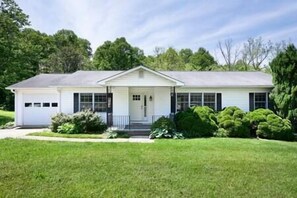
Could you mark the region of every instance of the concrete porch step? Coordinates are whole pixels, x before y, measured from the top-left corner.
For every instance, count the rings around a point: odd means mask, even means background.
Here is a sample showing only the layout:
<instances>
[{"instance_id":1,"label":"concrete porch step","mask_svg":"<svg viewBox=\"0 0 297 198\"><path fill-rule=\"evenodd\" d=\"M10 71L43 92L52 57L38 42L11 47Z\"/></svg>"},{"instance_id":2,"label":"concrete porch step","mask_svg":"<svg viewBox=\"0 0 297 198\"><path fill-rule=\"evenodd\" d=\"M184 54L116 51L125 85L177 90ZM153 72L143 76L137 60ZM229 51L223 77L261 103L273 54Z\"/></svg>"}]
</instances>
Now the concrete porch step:
<instances>
[{"instance_id":1,"label":"concrete porch step","mask_svg":"<svg viewBox=\"0 0 297 198\"><path fill-rule=\"evenodd\" d=\"M149 130L143 131L129 130L131 131L127 131L127 133L131 136L149 136L150 135L150 131Z\"/></svg>"}]
</instances>

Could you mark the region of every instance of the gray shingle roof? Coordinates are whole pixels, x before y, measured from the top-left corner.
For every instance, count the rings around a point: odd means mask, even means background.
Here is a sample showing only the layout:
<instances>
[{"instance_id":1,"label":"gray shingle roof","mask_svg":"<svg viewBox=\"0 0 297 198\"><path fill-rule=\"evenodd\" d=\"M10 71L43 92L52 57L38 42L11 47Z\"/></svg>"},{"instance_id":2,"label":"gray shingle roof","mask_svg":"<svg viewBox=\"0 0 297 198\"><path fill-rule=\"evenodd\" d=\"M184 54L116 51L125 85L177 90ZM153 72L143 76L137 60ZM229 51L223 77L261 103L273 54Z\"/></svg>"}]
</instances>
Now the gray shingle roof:
<instances>
[{"instance_id":1,"label":"gray shingle roof","mask_svg":"<svg viewBox=\"0 0 297 198\"><path fill-rule=\"evenodd\" d=\"M185 86L206 87L256 87L254 86L263 87L273 87L272 80L272 76L268 74L261 72L216 72L208 71L203 72L177 71L162 71L162 73L178 80L184 82Z\"/></svg>"},{"instance_id":2,"label":"gray shingle roof","mask_svg":"<svg viewBox=\"0 0 297 198\"><path fill-rule=\"evenodd\" d=\"M23 88L47 88L51 86L55 86L59 85L62 80L67 77L71 75L72 74L42 74L38 75L20 82L7 87L8 89Z\"/></svg>"},{"instance_id":3,"label":"gray shingle roof","mask_svg":"<svg viewBox=\"0 0 297 198\"><path fill-rule=\"evenodd\" d=\"M180 81L184 82L185 86L192 87L273 87L272 80L272 76L268 74L261 72L201 72L179 71L161 71L159 72ZM23 81L7 87L8 89L27 88L45 88L54 86L65 87L89 87L98 86L97 82L104 79L120 73L121 71L78 71L72 74L41 74Z\"/></svg>"}]
</instances>

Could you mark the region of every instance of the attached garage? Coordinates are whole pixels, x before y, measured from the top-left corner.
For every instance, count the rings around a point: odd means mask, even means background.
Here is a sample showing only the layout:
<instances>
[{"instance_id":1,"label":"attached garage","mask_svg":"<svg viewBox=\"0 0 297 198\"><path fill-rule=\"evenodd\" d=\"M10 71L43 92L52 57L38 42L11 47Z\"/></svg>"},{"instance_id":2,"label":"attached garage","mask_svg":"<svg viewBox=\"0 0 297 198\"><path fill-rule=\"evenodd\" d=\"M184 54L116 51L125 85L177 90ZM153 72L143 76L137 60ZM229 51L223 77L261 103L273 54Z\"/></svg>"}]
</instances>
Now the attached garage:
<instances>
[{"instance_id":1,"label":"attached garage","mask_svg":"<svg viewBox=\"0 0 297 198\"><path fill-rule=\"evenodd\" d=\"M27 94L23 94L23 100L22 104L23 112L23 124L21 125L28 125L26 126L35 125L41 125L39 126L45 125L49 125L51 120L51 116L52 116L59 112L59 109L58 94L53 94L45 93L41 94L39 93L31 94L25 93Z\"/></svg>"}]
</instances>

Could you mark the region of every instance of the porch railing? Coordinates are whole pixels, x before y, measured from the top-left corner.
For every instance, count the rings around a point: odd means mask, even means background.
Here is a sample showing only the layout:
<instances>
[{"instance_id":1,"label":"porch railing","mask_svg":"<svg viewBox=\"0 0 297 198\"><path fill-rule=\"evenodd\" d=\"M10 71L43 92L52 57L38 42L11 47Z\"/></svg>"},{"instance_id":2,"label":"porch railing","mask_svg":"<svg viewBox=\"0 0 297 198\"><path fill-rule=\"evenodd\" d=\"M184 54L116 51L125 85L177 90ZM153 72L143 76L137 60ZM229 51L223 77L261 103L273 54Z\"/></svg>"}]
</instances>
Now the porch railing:
<instances>
[{"instance_id":1,"label":"porch railing","mask_svg":"<svg viewBox=\"0 0 297 198\"><path fill-rule=\"evenodd\" d=\"M110 124L110 127L115 130L134 130L136 129L145 130L150 128L150 125L163 116L169 118L173 119L174 117L174 115L170 115L153 115L146 118L148 119L141 121L135 121L131 120L131 116L129 115L114 115L112 116L112 120Z\"/></svg>"}]
</instances>

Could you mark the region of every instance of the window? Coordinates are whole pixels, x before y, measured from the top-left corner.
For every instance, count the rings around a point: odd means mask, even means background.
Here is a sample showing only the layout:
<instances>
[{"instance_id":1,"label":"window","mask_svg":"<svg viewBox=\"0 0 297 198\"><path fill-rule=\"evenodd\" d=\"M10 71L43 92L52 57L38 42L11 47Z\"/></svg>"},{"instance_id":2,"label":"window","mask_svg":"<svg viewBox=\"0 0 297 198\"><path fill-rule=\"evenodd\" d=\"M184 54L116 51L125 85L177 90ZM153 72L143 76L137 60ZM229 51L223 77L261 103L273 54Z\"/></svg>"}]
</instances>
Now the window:
<instances>
[{"instance_id":1,"label":"window","mask_svg":"<svg viewBox=\"0 0 297 198\"><path fill-rule=\"evenodd\" d=\"M41 107L41 103L34 103L34 105L32 106L37 107Z\"/></svg>"},{"instance_id":2,"label":"window","mask_svg":"<svg viewBox=\"0 0 297 198\"><path fill-rule=\"evenodd\" d=\"M88 109L92 110L93 108L93 94L91 93L81 93L80 96L80 111L86 110Z\"/></svg>"},{"instance_id":3,"label":"window","mask_svg":"<svg viewBox=\"0 0 297 198\"><path fill-rule=\"evenodd\" d=\"M255 109L262 108L267 108L267 100L266 95L268 94L264 93L255 93L254 96L254 105Z\"/></svg>"},{"instance_id":4,"label":"window","mask_svg":"<svg viewBox=\"0 0 297 198\"><path fill-rule=\"evenodd\" d=\"M213 93L204 93L204 106L207 106L215 110L216 108L216 101L215 97L216 99L215 95L217 94Z\"/></svg>"},{"instance_id":5,"label":"window","mask_svg":"<svg viewBox=\"0 0 297 198\"><path fill-rule=\"evenodd\" d=\"M189 106L189 94L187 93L177 93L177 111L182 111L186 110Z\"/></svg>"},{"instance_id":6,"label":"window","mask_svg":"<svg viewBox=\"0 0 297 198\"><path fill-rule=\"evenodd\" d=\"M140 101L140 95L133 95L132 98L133 101Z\"/></svg>"},{"instance_id":7,"label":"window","mask_svg":"<svg viewBox=\"0 0 297 198\"><path fill-rule=\"evenodd\" d=\"M97 112L106 112L106 94L101 94L95 93L94 96L95 100L94 98L94 111Z\"/></svg>"},{"instance_id":8,"label":"window","mask_svg":"<svg viewBox=\"0 0 297 198\"><path fill-rule=\"evenodd\" d=\"M207 106L215 110L217 109L216 98L217 93L177 93L177 111L183 111L187 109L188 107L197 106Z\"/></svg>"},{"instance_id":9,"label":"window","mask_svg":"<svg viewBox=\"0 0 297 198\"><path fill-rule=\"evenodd\" d=\"M202 93L191 93L190 96L190 107L195 106L202 106Z\"/></svg>"},{"instance_id":10,"label":"window","mask_svg":"<svg viewBox=\"0 0 297 198\"><path fill-rule=\"evenodd\" d=\"M52 107L58 107L58 103L52 103Z\"/></svg>"},{"instance_id":11,"label":"window","mask_svg":"<svg viewBox=\"0 0 297 198\"><path fill-rule=\"evenodd\" d=\"M43 103L43 107L50 107L50 103Z\"/></svg>"},{"instance_id":12,"label":"window","mask_svg":"<svg viewBox=\"0 0 297 198\"><path fill-rule=\"evenodd\" d=\"M25 103L25 107L32 107L32 103Z\"/></svg>"}]
</instances>

